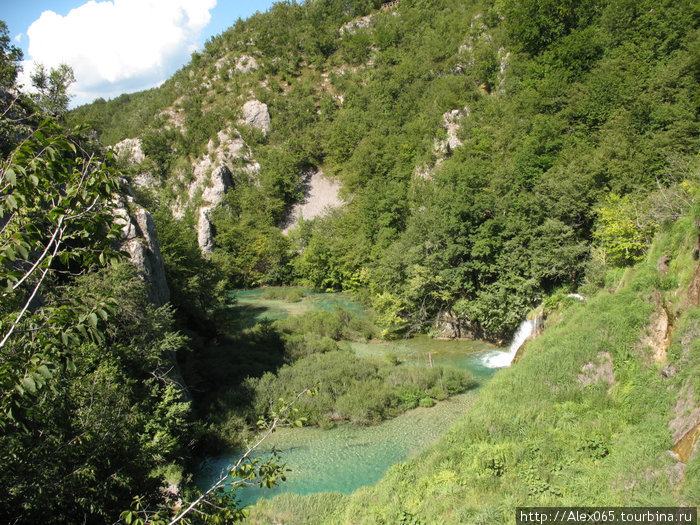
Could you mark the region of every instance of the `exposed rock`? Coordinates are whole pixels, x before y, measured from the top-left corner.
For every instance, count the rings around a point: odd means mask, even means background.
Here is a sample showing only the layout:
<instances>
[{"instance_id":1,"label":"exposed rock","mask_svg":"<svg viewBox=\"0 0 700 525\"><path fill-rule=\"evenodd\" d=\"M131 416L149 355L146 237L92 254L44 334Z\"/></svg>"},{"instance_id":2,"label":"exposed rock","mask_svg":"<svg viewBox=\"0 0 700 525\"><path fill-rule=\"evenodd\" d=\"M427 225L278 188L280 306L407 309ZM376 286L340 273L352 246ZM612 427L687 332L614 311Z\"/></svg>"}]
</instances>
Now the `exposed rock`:
<instances>
[{"instance_id":1,"label":"exposed rock","mask_svg":"<svg viewBox=\"0 0 700 525\"><path fill-rule=\"evenodd\" d=\"M475 334L469 321L461 318L451 311L441 312L435 319L434 326L435 337L438 339L461 339L474 340L478 334Z\"/></svg>"},{"instance_id":2,"label":"exposed rock","mask_svg":"<svg viewBox=\"0 0 700 525\"><path fill-rule=\"evenodd\" d=\"M700 306L700 265L696 265L693 277L686 291L682 300L681 308L685 309L687 308Z\"/></svg>"},{"instance_id":3,"label":"exposed rock","mask_svg":"<svg viewBox=\"0 0 700 525\"><path fill-rule=\"evenodd\" d=\"M428 164L424 163L419 165L415 168L413 177L415 179L432 180L432 175L433 169Z\"/></svg>"},{"instance_id":4,"label":"exposed rock","mask_svg":"<svg viewBox=\"0 0 700 525\"><path fill-rule=\"evenodd\" d=\"M209 183L205 188L202 194L202 198L204 205L214 206L218 205L222 200L227 191L233 186L232 174L228 167L224 165L215 169L211 175Z\"/></svg>"},{"instance_id":5,"label":"exposed rock","mask_svg":"<svg viewBox=\"0 0 700 525\"><path fill-rule=\"evenodd\" d=\"M124 160L130 165L139 164L145 160L145 156L142 149L141 139L137 138L127 138L116 144L115 144L113 148L118 158Z\"/></svg>"},{"instance_id":6,"label":"exposed rock","mask_svg":"<svg viewBox=\"0 0 700 525\"><path fill-rule=\"evenodd\" d=\"M259 64L253 56L247 55L242 55L235 59L235 64L233 64L233 60L227 56L220 58L215 64L216 71L220 71L223 67L234 66L227 71L229 75L235 72L243 74L246 74L259 68Z\"/></svg>"},{"instance_id":7,"label":"exposed rock","mask_svg":"<svg viewBox=\"0 0 700 525\"><path fill-rule=\"evenodd\" d=\"M164 265L154 221L150 213L136 204L131 196L121 196L116 200L114 209L115 221L122 226L122 237L120 248L128 253L132 264L136 267L139 277L147 283L147 292L150 300L157 308L164 305L170 301L170 291L166 281ZM168 351L167 356L172 366L168 374L169 379L176 384L184 400L188 401L192 399L183 377L174 351Z\"/></svg>"},{"instance_id":8,"label":"exposed rock","mask_svg":"<svg viewBox=\"0 0 700 525\"><path fill-rule=\"evenodd\" d=\"M610 353L606 352L599 352L596 357L596 361L587 363L582 367L578 377L578 381L581 386L588 386L594 384L604 383L610 386L615 385L615 381L612 357Z\"/></svg>"},{"instance_id":9,"label":"exposed rock","mask_svg":"<svg viewBox=\"0 0 700 525\"><path fill-rule=\"evenodd\" d=\"M243 106L243 122L252 127L259 129L265 134L271 130L270 117L267 105L264 103L257 100L249 100Z\"/></svg>"},{"instance_id":10,"label":"exposed rock","mask_svg":"<svg viewBox=\"0 0 700 525\"><path fill-rule=\"evenodd\" d=\"M694 451L699 438L700 438L700 423L690 430L676 443L672 449L672 451L681 462L687 463ZM683 478L682 474L679 480L679 483Z\"/></svg>"},{"instance_id":11,"label":"exposed rock","mask_svg":"<svg viewBox=\"0 0 700 525\"><path fill-rule=\"evenodd\" d=\"M695 395L694 388L689 378L683 385L679 394L678 399L674 407L674 413L675 417L669 422L669 428L672 433L673 442L677 443L690 431L700 423L700 402L695 400Z\"/></svg>"},{"instance_id":12,"label":"exposed rock","mask_svg":"<svg viewBox=\"0 0 700 525\"><path fill-rule=\"evenodd\" d=\"M341 206L343 203L339 196L340 185L336 182L329 179L323 175L321 170L306 173L304 177L303 188L304 197L303 201L293 206L288 218L283 227L283 233L287 233L295 226L296 226L301 218L308 220L324 215L331 209Z\"/></svg>"},{"instance_id":13,"label":"exposed rock","mask_svg":"<svg viewBox=\"0 0 700 525\"><path fill-rule=\"evenodd\" d=\"M237 173L253 174L259 170L259 164L252 161L248 147L239 135L233 131L229 129L219 131L215 140L210 140L208 144L208 152L197 161L193 167L194 179L186 187L184 200L179 198L171 207L171 211L176 219L180 219L184 216L186 209L196 203L198 220L197 229L198 243L203 253L211 253L214 247L213 238L213 231L210 218L211 211L222 202L225 194L234 186L233 173L230 166L239 166Z\"/></svg>"},{"instance_id":14,"label":"exposed rock","mask_svg":"<svg viewBox=\"0 0 700 525\"><path fill-rule=\"evenodd\" d=\"M437 167L451 154L452 150L462 145L462 143L458 136L458 132L462 119L470 115L470 108L466 106L461 109L455 109L442 114L443 124L447 133L447 138L443 140L435 139L434 144L434 151L436 155L436 160L435 164L432 168L425 164L417 166L414 172L414 178L418 179L420 178L428 180L432 179L432 171Z\"/></svg>"},{"instance_id":15,"label":"exposed rock","mask_svg":"<svg viewBox=\"0 0 700 525\"><path fill-rule=\"evenodd\" d=\"M672 451L680 461L686 463L692 454L700 436L700 403L695 400L693 383L688 379L684 384L680 391L678 399L674 408L675 417L669 423L669 428L672 433L674 445Z\"/></svg>"},{"instance_id":16,"label":"exposed rock","mask_svg":"<svg viewBox=\"0 0 700 525\"><path fill-rule=\"evenodd\" d=\"M209 218L209 213L212 208L210 207L203 207L205 208L200 208L199 213L197 233L197 240L202 252L207 253L213 253L214 249L213 230L211 222Z\"/></svg>"},{"instance_id":17,"label":"exposed rock","mask_svg":"<svg viewBox=\"0 0 700 525\"><path fill-rule=\"evenodd\" d=\"M663 306L663 301L658 291L653 295L657 306L654 312L651 314L647 332L641 340L641 344L652 350L652 357L655 362L660 363L665 361L670 343L670 335L669 331L670 325L668 314Z\"/></svg>"},{"instance_id":18,"label":"exposed rock","mask_svg":"<svg viewBox=\"0 0 700 525\"><path fill-rule=\"evenodd\" d=\"M247 55L242 55L236 60L235 70L240 73L245 74L258 69L259 65L254 57Z\"/></svg>"},{"instance_id":19,"label":"exposed rock","mask_svg":"<svg viewBox=\"0 0 700 525\"><path fill-rule=\"evenodd\" d=\"M669 379L670 378L675 377L678 371L677 367L673 363L669 363L659 372L661 376L665 379Z\"/></svg>"},{"instance_id":20,"label":"exposed rock","mask_svg":"<svg viewBox=\"0 0 700 525\"><path fill-rule=\"evenodd\" d=\"M170 292L166 280L163 262L154 221L149 212L134 203L130 197L118 200L115 212L117 223L121 224L123 234L120 248L128 253L132 263L137 268L139 275L148 285L148 292L150 300L157 306L162 306L170 300Z\"/></svg>"},{"instance_id":21,"label":"exposed rock","mask_svg":"<svg viewBox=\"0 0 700 525\"><path fill-rule=\"evenodd\" d=\"M504 93L505 91L506 74L508 69L510 68L510 52L506 52L504 48L500 47L498 52L499 62L499 72L497 78L496 84L498 93Z\"/></svg>"},{"instance_id":22,"label":"exposed rock","mask_svg":"<svg viewBox=\"0 0 700 525\"><path fill-rule=\"evenodd\" d=\"M668 256L664 255L659 258L657 262L657 271L658 271L664 275L668 272L670 259Z\"/></svg>"},{"instance_id":23,"label":"exposed rock","mask_svg":"<svg viewBox=\"0 0 700 525\"><path fill-rule=\"evenodd\" d=\"M233 186L233 182L230 171L227 166L220 166L211 175L209 183L205 188L202 194L203 205L199 210L198 224L197 233L198 243L203 253L212 253L214 249L213 234L213 230L210 218L210 213L223 199L227 191Z\"/></svg>"},{"instance_id":24,"label":"exposed rock","mask_svg":"<svg viewBox=\"0 0 700 525\"><path fill-rule=\"evenodd\" d=\"M487 32L488 30L487 26L483 22L481 14L476 14L471 21L469 33L465 41L458 49L458 53L462 54L467 56L467 66L471 67L475 65L474 48L481 42L489 42L492 40L492 36Z\"/></svg>"},{"instance_id":25,"label":"exposed rock","mask_svg":"<svg viewBox=\"0 0 700 525\"><path fill-rule=\"evenodd\" d=\"M451 152L455 148L463 144L457 135L460 125L462 119L469 116L470 112L470 108L465 106L463 109L455 109L445 113L442 116L443 120L443 124L447 133L447 140L436 142L436 146L435 149L438 154L439 161L441 161L440 157L441 153L443 157Z\"/></svg>"},{"instance_id":26,"label":"exposed rock","mask_svg":"<svg viewBox=\"0 0 700 525\"><path fill-rule=\"evenodd\" d=\"M159 185L159 181L149 172L143 172L135 176L133 180L133 184L138 187L143 188L152 188Z\"/></svg>"},{"instance_id":27,"label":"exposed rock","mask_svg":"<svg viewBox=\"0 0 700 525\"><path fill-rule=\"evenodd\" d=\"M373 15L368 15L348 22L342 26L339 30L341 36L347 33L351 35L356 33L360 29L366 28L370 26Z\"/></svg>"},{"instance_id":28,"label":"exposed rock","mask_svg":"<svg viewBox=\"0 0 700 525\"><path fill-rule=\"evenodd\" d=\"M175 129L181 132L185 132L185 113L181 105L185 98L183 94L183 96L174 101L172 106L166 109L159 114L158 117L166 119L169 125L167 128L171 129ZM194 71L190 71L190 76L192 77Z\"/></svg>"}]
</instances>

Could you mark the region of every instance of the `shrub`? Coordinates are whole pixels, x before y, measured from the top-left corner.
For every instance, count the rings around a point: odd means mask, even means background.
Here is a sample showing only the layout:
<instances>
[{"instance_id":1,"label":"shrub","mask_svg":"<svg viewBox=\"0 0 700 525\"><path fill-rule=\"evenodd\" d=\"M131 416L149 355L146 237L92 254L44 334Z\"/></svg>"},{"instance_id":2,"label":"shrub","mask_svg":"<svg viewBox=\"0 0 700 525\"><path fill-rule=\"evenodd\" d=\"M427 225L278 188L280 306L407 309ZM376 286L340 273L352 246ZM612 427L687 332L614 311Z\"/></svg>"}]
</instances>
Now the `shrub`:
<instances>
[{"instance_id":1,"label":"shrub","mask_svg":"<svg viewBox=\"0 0 700 525\"><path fill-rule=\"evenodd\" d=\"M425 397L419 400L419 406L428 408L432 407L436 404L435 400L430 397Z\"/></svg>"}]
</instances>

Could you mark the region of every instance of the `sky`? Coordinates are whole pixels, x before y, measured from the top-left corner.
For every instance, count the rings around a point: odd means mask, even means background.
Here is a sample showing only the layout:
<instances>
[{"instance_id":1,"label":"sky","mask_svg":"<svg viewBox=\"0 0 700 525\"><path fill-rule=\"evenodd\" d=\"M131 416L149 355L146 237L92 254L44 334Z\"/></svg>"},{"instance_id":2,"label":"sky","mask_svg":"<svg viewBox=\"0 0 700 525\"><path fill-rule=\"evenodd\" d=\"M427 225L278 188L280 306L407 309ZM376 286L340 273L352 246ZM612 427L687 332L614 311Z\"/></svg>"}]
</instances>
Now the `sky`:
<instances>
[{"instance_id":1,"label":"sky","mask_svg":"<svg viewBox=\"0 0 700 525\"><path fill-rule=\"evenodd\" d=\"M64 62L73 68L76 80L71 89L72 98L71 107L90 102L99 97L110 99L122 94L151 88L163 82L188 61L193 51L202 49L204 44L210 37L221 33L235 23L238 18L246 19L257 11L263 12L273 5L273 0L6 0L0 0L0 20L6 21L13 44L24 51L23 72L18 80L26 86L30 85L29 76L38 62L50 69Z\"/></svg>"}]
</instances>

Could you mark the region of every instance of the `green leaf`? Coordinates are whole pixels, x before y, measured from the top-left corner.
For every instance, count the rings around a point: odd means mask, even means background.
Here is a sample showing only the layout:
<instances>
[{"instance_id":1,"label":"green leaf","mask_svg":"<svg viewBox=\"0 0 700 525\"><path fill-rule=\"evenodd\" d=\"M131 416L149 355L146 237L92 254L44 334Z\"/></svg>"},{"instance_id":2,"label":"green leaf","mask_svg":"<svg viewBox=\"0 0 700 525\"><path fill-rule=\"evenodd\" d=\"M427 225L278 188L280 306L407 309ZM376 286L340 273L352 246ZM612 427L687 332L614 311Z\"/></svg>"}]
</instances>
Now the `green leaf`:
<instances>
[{"instance_id":1,"label":"green leaf","mask_svg":"<svg viewBox=\"0 0 700 525\"><path fill-rule=\"evenodd\" d=\"M94 328L98 327L97 326L97 321L98 323L97 315L93 312L91 312L87 317L89 324Z\"/></svg>"},{"instance_id":2,"label":"green leaf","mask_svg":"<svg viewBox=\"0 0 700 525\"><path fill-rule=\"evenodd\" d=\"M30 377L28 376L22 379L21 383L25 389L31 393L36 393L36 386L35 381Z\"/></svg>"},{"instance_id":3,"label":"green leaf","mask_svg":"<svg viewBox=\"0 0 700 525\"><path fill-rule=\"evenodd\" d=\"M16 185L16 175L13 169L11 168L6 171L5 175L8 181L12 186Z\"/></svg>"},{"instance_id":4,"label":"green leaf","mask_svg":"<svg viewBox=\"0 0 700 525\"><path fill-rule=\"evenodd\" d=\"M14 196L12 195L7 195L6 200L7 205L8 209L12 210L17 208L17 202Z\"/></svg>"},{"instance_id":5,"label":"green leaf","mask_svg":"<svg viewBox=\"0 0 700 525\"><path fill-rule=\"evenodd\" d=\"M19 244L21 245L17 245L17 250L24 259L26 259L28 256L28 252L27 248L23 245Z\"/></svg>"}]
</instances>

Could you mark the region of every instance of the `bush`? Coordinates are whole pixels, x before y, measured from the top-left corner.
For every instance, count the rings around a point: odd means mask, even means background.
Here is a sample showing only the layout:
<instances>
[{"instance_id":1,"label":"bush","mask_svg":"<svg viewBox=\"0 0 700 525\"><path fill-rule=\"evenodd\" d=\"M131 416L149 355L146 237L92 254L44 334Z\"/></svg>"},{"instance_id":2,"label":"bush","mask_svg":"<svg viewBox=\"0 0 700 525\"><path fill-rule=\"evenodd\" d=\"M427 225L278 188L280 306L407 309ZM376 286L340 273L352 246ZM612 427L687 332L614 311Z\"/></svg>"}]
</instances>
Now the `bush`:
<instances>
[{"instance_id":1,"label":"bush","mask_svg":"<svg viewBox=\"0 0 700 525\"><path fill-rule=\"evenodd\" d=\"M430 397L425 397L419 400L419 406L428 408L432 407L436 404L435 400Z\"/></svg>"}]
</instances>

